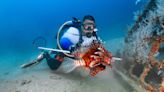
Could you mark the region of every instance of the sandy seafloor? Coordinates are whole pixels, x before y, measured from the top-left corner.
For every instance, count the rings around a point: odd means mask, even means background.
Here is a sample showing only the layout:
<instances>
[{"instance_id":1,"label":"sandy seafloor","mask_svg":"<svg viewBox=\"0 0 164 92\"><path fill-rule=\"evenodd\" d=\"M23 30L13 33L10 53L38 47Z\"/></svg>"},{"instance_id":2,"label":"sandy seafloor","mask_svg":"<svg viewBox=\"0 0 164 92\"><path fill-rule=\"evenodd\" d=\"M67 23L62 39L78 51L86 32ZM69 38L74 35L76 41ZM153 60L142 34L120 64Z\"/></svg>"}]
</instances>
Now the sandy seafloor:
<instances>
[{"instance_id":1,"label":"sandy seafloor","mask_svg":"<svg viewBox=\"0 0 164 92\"><path fill-rule=\"evenodd\" d=\"M20 73L15 75L14 75L12 79L5 79L1 80L0 85L0 92L144 92L140 86L136 84L131 84L134 83L132 80L128 79L116 74L110 69L107 70L101 73L95 77L94 78L86 76L88 75L86 74L79 73L79 69L70 74L65 74L58 72L53 72L51 71L47 68L39 68L37 69L32 70L34 71L24 70L20 71ZM3 76L10 76L10 74L6 74Z\"/></svg>"},{"instance_id":2,"label":"sandy seafloor","mask_svg":"<svg viewBox=\"0 0 164 92\"><path fill-rule=\"evenodd\" d=\"M0 92L144 92L146 91L142 89L140 85L136 83L124 74L118 71L115 67L114 62L113 64L113 68L108 68L104 71L100 73L96 76L94 77L90 77L85 69L81 68L77 68L76 70L69 74L65 74L60 71L60 69L57 71L51 71L48 67L45 60L40 64L36 66L25 69L21 69L20 66L23 62L29 62L26 60L32 60L37 56L33 53L30 54L34 56L29 58L28 55L24 54L20 54L13 56L12 52L10 56L10 57L2 57L7 59L2 59L0 66L1 70L0 77ZM116 46L120 46L121 43L119 43L114 46L110 40L111 45L110 45L106 47L114 48L118 48ZM12 63L11 60L19 61L23 60L22 61L22 63L20 63L14 64L14 61ZM114 44L115 42L116 41L121 39L117 39L113 40ZM11 64L9 66L9 62L6 61L10 61ZM22 57L18 56L22 55ZM113 52L115 51L110 50ZM17 58L14 57L16 56Z\"/></svg>"}]
</instances>

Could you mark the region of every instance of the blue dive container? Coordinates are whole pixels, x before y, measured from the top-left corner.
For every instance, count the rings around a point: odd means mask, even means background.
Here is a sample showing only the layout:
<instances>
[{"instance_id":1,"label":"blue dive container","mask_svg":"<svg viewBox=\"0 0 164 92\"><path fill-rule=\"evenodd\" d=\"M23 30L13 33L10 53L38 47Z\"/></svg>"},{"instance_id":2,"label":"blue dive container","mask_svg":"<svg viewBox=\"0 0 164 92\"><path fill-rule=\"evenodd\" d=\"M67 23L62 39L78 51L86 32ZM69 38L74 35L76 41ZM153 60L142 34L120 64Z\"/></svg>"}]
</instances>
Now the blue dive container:
<instances>
[{"instance_id":1,"label":"blue dive container","mask_svg":"<svg viewBox=\"0 0 164 92\"><path fill-rule=\"evenodd\" d=\"M66 31L60 39L60 44L64 51L65 50L70 50L71 48L71 46L75 45L79 42L80 34L79 30L78 29L74 27L71 27L66 30Z\"/></svg>"}]
</instances>

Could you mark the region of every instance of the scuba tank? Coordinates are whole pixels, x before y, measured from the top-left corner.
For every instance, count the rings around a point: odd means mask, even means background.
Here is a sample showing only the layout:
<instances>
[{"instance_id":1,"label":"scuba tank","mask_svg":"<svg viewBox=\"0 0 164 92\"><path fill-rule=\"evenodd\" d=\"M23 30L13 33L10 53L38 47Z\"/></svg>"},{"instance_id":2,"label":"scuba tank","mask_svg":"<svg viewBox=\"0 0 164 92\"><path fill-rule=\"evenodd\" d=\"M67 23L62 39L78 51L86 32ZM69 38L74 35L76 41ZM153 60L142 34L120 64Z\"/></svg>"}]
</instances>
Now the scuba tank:
<instances>
[{"instance_id":1,"label":"scuba tank","mask_svg":"<svg viewBox=\"0 0 164 92\"><path fill-rule=\"evenodd\" d=\"M78 43L80 37L80 33L78 29L74 27L72 27L68 28L68 29L63 35L60 39L60 43L61 47L65 50L70 50L72 45L74 45Z\"/></svg>"},{"instance_id":2,"label":"scuba tank","mask_svg":"<svg viewBox=\"0 0 164 92\"><path fill-rule=\"evenodd\" d=\"M57 35L57 47L61 50L71 50L71 47L77 44L82 38L80 37L82 37L81 33L81 29L79 28L81 28L81 24L80 20L76 19L78 18L73 18L73 19L72 21L68 21L63 24L59 29ZM65 55L69 57L74 57L73 55L66 53L62 53ZM61 37L61 33L63 33L62 35ZM64 34L63 32L64 30Z\"/></svg>"}]
</instances>

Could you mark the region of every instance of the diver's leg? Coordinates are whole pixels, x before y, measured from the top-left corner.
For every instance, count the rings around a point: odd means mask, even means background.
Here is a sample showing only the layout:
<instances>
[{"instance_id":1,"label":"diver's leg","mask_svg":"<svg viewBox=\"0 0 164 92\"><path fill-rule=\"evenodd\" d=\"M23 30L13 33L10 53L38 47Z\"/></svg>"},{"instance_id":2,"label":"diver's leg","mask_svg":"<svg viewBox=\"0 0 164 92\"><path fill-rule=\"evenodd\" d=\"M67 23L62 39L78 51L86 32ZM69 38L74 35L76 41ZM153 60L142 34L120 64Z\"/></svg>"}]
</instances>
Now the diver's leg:
<instances>
[{"instance_id":1,"label":"diver's leg","mask_svg":"<svg viewBox=\"0 0 164 92\"><path fill-rule=\"evenodd\" d=\"M39 64L42 60L46 58L47 63L50 68L50 69L55 70L57 70L61 64L63 60L64 57L60 55L60 54L55 56L55 58L51 58L50 54L47 52L41 52L43 53L39 54L37 58L31 62L21 65L21 68L25 68L33 66Z\"/></svg>"},{"instance_id":2,"label":"diver's leg","mask_svg":"<svg viewBox=\"0 0 164 92\"><path fill-rule=\"evenodd\" d=\"M44 56L46 58L47 62L48 65L51 70L57 70L60 66L62 62L63 61L61 61L57 58L56 58L58 55L55 56L55 58L53 58L47 53L45 53Z\"/></svg>"}]
</instances>

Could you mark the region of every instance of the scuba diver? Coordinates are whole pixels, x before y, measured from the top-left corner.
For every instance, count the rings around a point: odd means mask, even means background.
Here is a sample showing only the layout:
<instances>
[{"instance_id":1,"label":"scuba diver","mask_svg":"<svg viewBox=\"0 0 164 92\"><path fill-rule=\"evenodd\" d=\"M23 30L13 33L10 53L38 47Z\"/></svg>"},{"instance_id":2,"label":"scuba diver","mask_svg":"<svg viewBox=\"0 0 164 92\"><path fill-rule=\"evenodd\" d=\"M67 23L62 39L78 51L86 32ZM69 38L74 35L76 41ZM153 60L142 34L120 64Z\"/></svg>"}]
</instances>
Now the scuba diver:
<instances>
[{"instance_id":1,"label":"scuba diver","mask_svg":"<svg viewBox=\"0 0 164 92\"><path fill-rule=\"evenodd\" d=\"M103 57L103 59L107 59L102 61L106 61L106 64L110 65L112 58L112 57L111 53L108 53L105 49L101 48L99 48L99 45L94 45L93 42L97 43L101 43L96 33L97 29L96 28L96 23L94 17L90 15L87 15L83 17L82 24L79 19L74 18L71 22L68 22L64 24L60 27L59 31L63 30L67 30L60 36L60 34L62 33L58 32L57 37L57 45L58 43L57 49L61 49L57 51L53 51L53 49L50 49L50 53L49 53L45 51L40 54L37 58L37 59L27 64L24 64L20 67L24 68L37 64L43 60L44 59L46 59L48 65L51 70L57 70L62 64L63 66L65 74L66 73L68 73L72 71L77 67L82 66L88 66L92 72L90 74L94 76L95 75L100 71L104 70L105 69L105 65L98 63L100 61L100 57ZM96 48L95 51L96 49L95 53L92 53L91 57L93 62L89 62L89 64L88 64L83 60L79 58L81 54L75 52L82 52L87 50L91 46ZM51 54L55 54L55 56L51 58ZM39 48L44 50L48 48L46 48ZM68 54L68 53L72 53L73 54ZM104 54L105 52L105 56ZM85 54L84 56L86 56ZM96 65L96 69L95 67ZM96 46L98 47L95 47Z\"/></svg>"}]
</instances>

